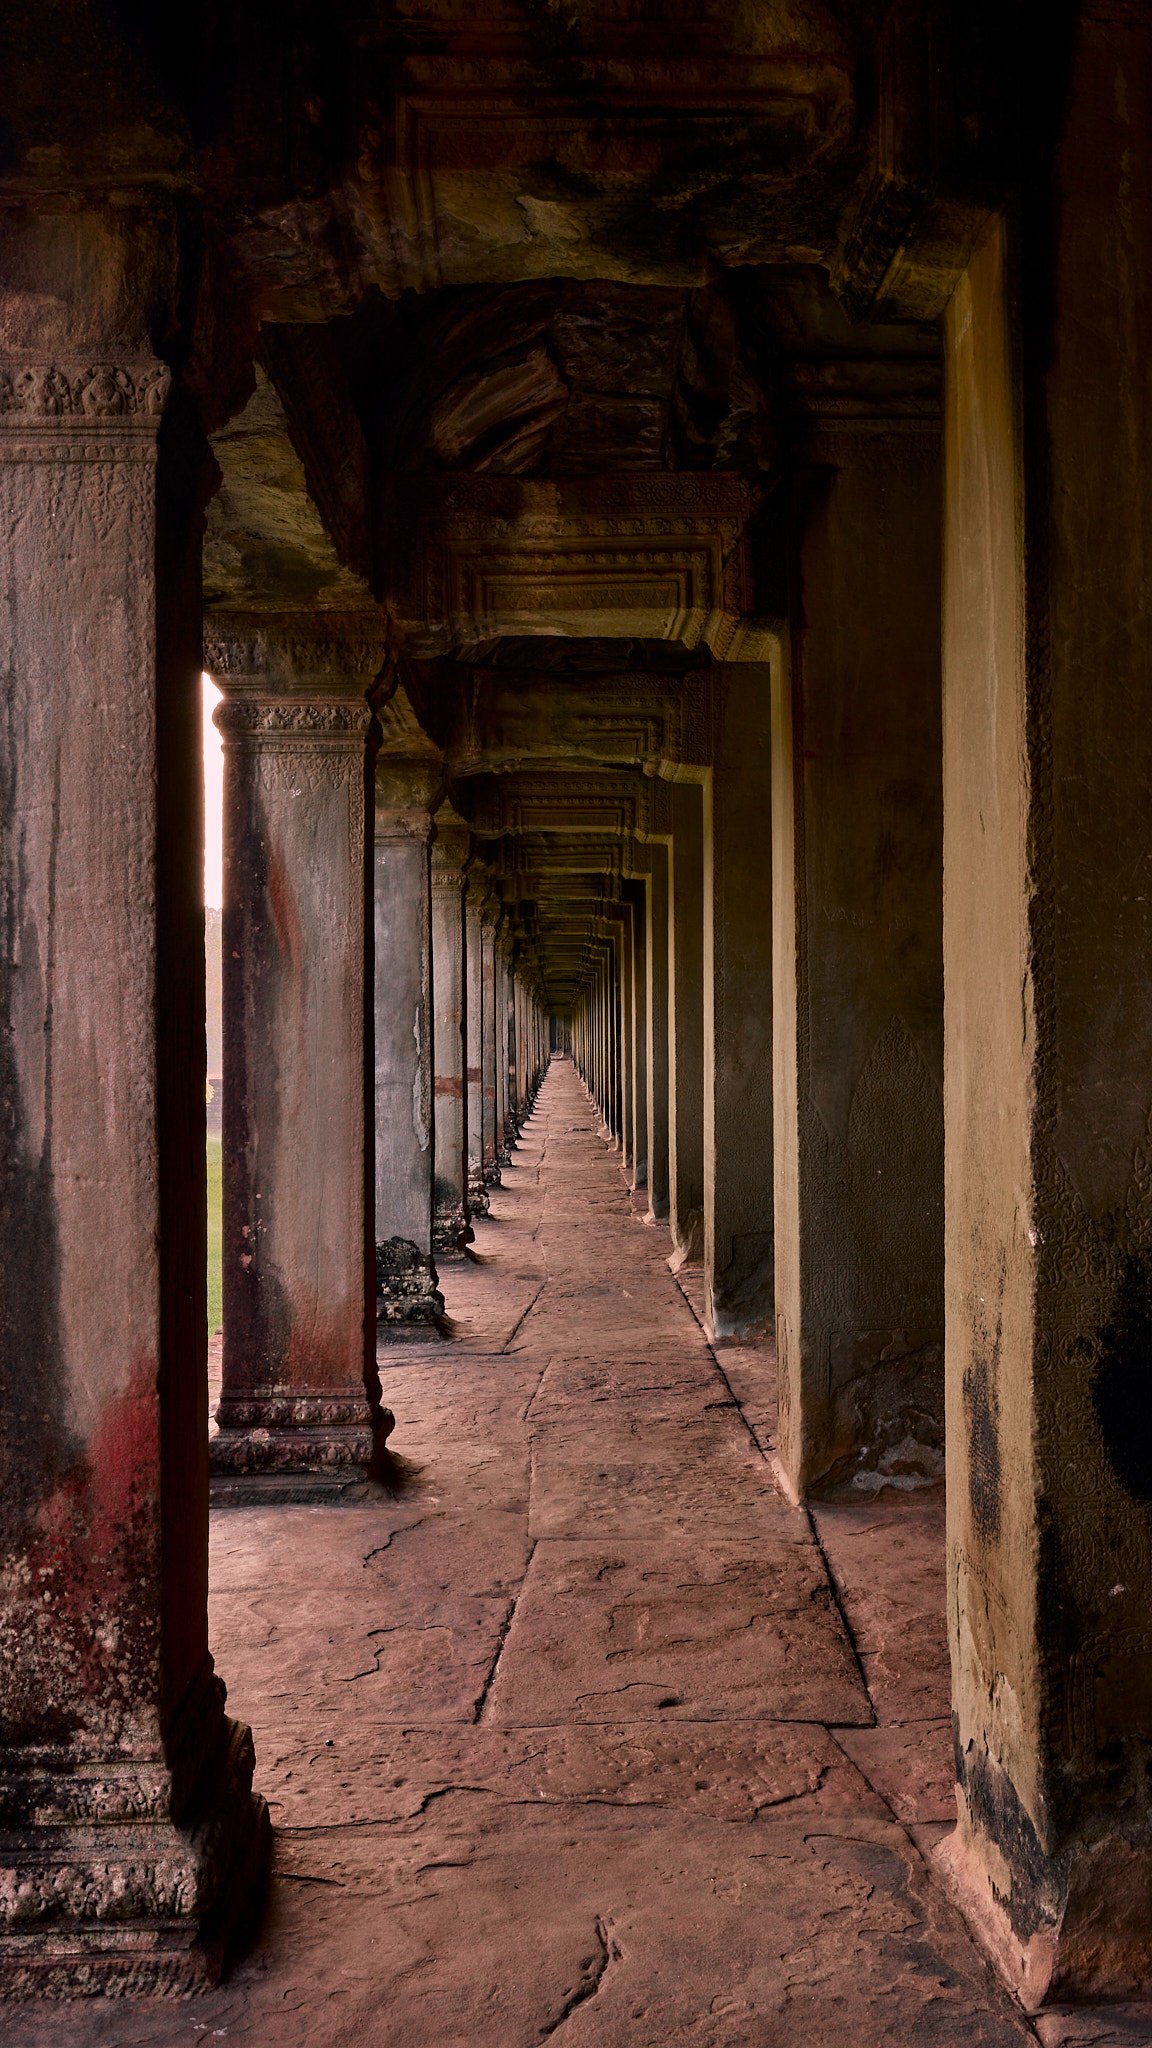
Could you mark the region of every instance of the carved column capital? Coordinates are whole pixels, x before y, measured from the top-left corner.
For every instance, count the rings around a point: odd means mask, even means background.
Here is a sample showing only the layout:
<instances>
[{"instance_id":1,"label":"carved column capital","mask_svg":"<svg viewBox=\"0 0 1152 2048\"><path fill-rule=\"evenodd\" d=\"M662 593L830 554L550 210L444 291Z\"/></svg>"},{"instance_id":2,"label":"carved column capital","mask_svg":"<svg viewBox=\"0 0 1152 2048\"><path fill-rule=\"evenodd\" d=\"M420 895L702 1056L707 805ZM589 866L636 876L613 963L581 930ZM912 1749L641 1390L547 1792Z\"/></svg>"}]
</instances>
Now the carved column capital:
<instances>
[{"instance_id":1,"label":"carved column capital","mask_svg":"<svg viewBox=\"0 0 1152 2048\"><path fill-rule=\"evenodd\" d=\"M172 383L168 366L152 356L84 357L0 357L0 434L3 438L4 460L103 462L128 459L155 460L155 438Z\"/></svg>"},{"instance_id":2,"label":"carved column capital","mask_svg":"<svg viewBox=\"0 0 1152 2048\"><path fill-rule=\"evenodd\" d=\"M378 612L270 613L219 612L205 619L205 664L225 696L244 695L283 700L362 700L374 696L388 658L386 622Z\"/></svg>"},{"instance_id":3,"label":"carved column capital","mask_svg":"<svg viewBox=\"0 0 1152 2048\"><path fill-rule=\"evenodd\" d=\"M465 901L468 915L475 920L482 923L484 906L491 887L491 876L486 864L474 858L469 865L466 880L466 890Z\"/></svg>"},{"instance_id":4,"label":"carved column capital","mask_svg":"<svg viewBox=\"0 0 1152 2048\"><path fill-rule=\"evenodd\" d=\"M336 689L287 695L270 693L260 686L229 689L214 713L214 721L227 746L240 746L275 752L352 748L362 752L373 714L365 698Z\"/></svg>"},{"instance_id":5,"label":"carved column capital","mask_svg":"<svg viewBox=\"0 0 1152 2048\"><path fill-rule=\"evenodd\" d=\"M437 811L434 819L436 836L433 844L431 865L433 887L464 888L472 844L470 827L447 801Z\"/></svg>"},{"instance_id":6,"label":"carved column capital","mask_svg":"<svg viewBox=\"0 0 1152 2048\"><path fill-rule=\"evenodd\" d=\"M382 754L377 760L375 778L375 835L377 842L390 839L430 841L434 831L433 809L443 778L443 769L437 761L400 759Z\"/></svg>"}]
</instances>

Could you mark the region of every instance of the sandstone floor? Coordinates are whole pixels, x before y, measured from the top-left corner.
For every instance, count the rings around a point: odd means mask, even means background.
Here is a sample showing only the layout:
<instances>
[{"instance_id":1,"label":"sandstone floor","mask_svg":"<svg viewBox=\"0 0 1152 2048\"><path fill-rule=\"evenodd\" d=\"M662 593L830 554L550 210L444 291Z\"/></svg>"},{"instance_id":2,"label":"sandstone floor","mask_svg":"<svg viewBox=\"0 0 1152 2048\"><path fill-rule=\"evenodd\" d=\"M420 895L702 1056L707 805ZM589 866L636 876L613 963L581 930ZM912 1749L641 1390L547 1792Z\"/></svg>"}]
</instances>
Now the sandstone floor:
<instances>
[{"instance_id":1,"label":"sandstone floor","mask_svg":"<svg viewBox=\"0 0 1152 2048\"><path fill-rule=\"evenodd\" d=\"M929 1494L797 1512L772 1485L773 1387L767 1351L707 1347L692 1286L669 1275L667 1233L640 1222L573 1069L557 1062L470 1257L445 1269L454 1341L392 1348L382 1362L404 1473L398 1492L344 1505L226 1508L213 1513L212 1643L235 1710L254 1724L259 1777L277 1828L274 1879L259 1937L223 1989L192 2000L11 2010L0 2018L0 2041L26 2048L146 2048L220 2039L266 2048L667 2048L868 2048L871 2043L1099 2048L1152 2042L1152 2013L1132 2008L1024 2017L995 1980L933 1875L930 1851L951 1821L942 1500Z\"/></svg>"}]
</instances>

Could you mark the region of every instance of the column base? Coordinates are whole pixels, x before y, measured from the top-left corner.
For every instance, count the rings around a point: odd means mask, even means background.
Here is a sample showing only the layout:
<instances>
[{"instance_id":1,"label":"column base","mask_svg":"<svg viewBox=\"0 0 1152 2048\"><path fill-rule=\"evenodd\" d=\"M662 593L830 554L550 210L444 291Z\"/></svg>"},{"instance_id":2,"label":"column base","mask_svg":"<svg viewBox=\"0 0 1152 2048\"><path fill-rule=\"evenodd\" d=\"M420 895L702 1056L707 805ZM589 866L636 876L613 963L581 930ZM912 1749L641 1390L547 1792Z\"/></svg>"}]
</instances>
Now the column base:
<instances>
[{"instance_id":1,"label":"column base","mask_svg":"<svg viewBox=\"0 0 1152 2048\"><path fill-rule=\"evenodd\" d=\"M478 1172L470 1177L468 1191L469 1214L473 1218L487 1216L491 1207L487 1187L482 1173Z\"/></svg>"},{"instance_id":2,"label":"column base","mask_svg":"<svg viewBox=\"0 0 1152 2048\"><path fill-rule=\"evenodd\" d=\"M502 1185L500 1166L498 1159L490 1162L485 1166L483 1171L484 1185L489 1188Z\"/></svg>"},{"instance_id":3,"label":"column base","mask_svg":"<svg viewBox=\"0 0 1152 2048\"><path fill-rule=\"evenodd\" d=\"M965 1817L932 1855L948 1890L1002 1977L1028 2013L1052 2003L1109 2003L1144 1995L1152 1988L1152 1847L1115 1836L1071 1848L1055 1862L1043 1897L1010 1867L1004 1854Z\"/></svg>"},{"instance_id":4,"label":"column base","mask_svg":"<svg viewBox=\"0 0 1152 2048\"><path fill-rule=\"evenodd\" d=\"M474 1240L474 1232L462 1206L439 1208L434 1216L432 1239L434 1251L448 1254L462 1250Z\"/></svg>"},{"instance_id":5,"label":"column base","mask_svg":"<svg viewBox=\"0 0 1152 2048\"><path fill-rule=\"evenodd\" d=\"M687 1266L701 1264L704 1256L704 1219L702 1209L689 1211L680 1233L674 1232L674 1249L667 1262L670 1270L677 1274Z\"/></svg>"},{"instance_id":6,"label":"column base","mask_svg":"<svg viewBox=\"0 0 1152 2048\"><path fill-rule=\"evenodd\" d=\"M226 1960L253 1927L262 1902L271 1842L267 1805L251 1788L254 1754L250 1731L224 1714L224 1687L209 1666L194 1709L167 1748L171 1759L94 1761L47 1749L28 1753L21 1767L0 1769L0 1996L5 1998L181 1995L217 1983Z\"/></svg>"},{"instance_id":7,"label":"column base","mask_svg":"<svg viewBox=\"0 0 1152 2048\"><path fill-rule=\"evenodd\" d=\"M376 1312L378 1332L386 1335L390 1329L407 1329L421 1324L436 1328L445 1314L444 1299L438 1288L436 1271L432 1260L411 1241L395 1238L376 1246L377 1303Z\"/></svg>"},{"instance_id":8,"label":"column base","mask_svg":"<svg viewBox=\"0 0 1152 2048\"><path fill-rule=\"evenodd\" d=\"M396 1424L390 1409L371 1405L363 1387L353 1390L336 1389L312 1393L290 1393L272 1388L257 1388L242 1396L222 1397L217 1410L218 1432L209 1440L209 1466L214 1479L235 1480L261 1475L321 1474L343 1482L360 1478L373 1462Z\"/></svg>"}]
</instances>

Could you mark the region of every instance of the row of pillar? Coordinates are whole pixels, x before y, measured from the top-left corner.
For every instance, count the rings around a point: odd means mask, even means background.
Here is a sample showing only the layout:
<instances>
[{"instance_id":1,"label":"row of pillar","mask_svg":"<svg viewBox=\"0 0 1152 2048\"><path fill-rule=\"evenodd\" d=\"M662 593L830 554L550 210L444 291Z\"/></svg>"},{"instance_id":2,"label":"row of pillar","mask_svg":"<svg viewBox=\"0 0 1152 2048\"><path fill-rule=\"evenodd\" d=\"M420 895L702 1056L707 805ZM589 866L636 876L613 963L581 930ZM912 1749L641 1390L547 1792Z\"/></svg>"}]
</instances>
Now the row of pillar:
<instances>
[{"instance_id":1,"label":"row of pillar","mask_svg":"<svg viewBox=\"0 0 1152 2048\"><path fill-rule=\"evenodd\" d=\"M262 623L216 631L210 652L224 697L216 717L225 739L224 1038L224 1379L210 1459L223 1475L356 1470L371 1460L392 1419L381 1407L375 1357L378 1334L432 1333L444 1310L435 1260L467 1243L534 1094L546 1056L544 1014L491 879L473 863L469 829L444 800L439 759L376 750L399 723L394 699L372 716L381 649L368 634Z\"/></svg>"},{"instance_id":2,"label":"row of pillar","mask_svg":"<svg viewBox=\"0 0 1152 2048\"><path fill-rule=\"evenodd\" d=\"M1152 1432L1148 1384L1152 1299L1152 886L1149 554L1152 395L1152 137L1144 31L1121 9L1084 10L1059 121L1022 103L1027 178L971 256L946 316L943 490L934 434L839 423L791 486L805 503L778 660L748 686L772 702L771 832L757 781L725 803L745 706L734 686L703 778L676 786L670 844L653 842L628 937L613 937L579 1051L640 1170L639 1101L649 1201L689 1252L700 1213L713 1320L769 1217L775 1266L755 1257L747 1300L774 1299L781 1377L781 1459L796 1481L905 1479L904 1421L938 1417L940 1333L945 1330L949 1617L960 1819L952 1866L972 1915L1027 2000L1123 1994L1152 1980ZM205 449L153 351L158 280L174 277L175 225L152 237L142 214L75 196L6 247L0 418L4 726L0 1010L0 1658L0 1982L6 1990L178 1988L212 1967L267 1848L247 1732L228 1717L208 1647L203 972L198 720ZM250 1351L227 1370L223 1434L309 1457L360 1453L375 1327L370 710L380 651L304 615L229 675L229 1319L247 1317ZM392 806L376 860L412 880L412 920L378 932L374 968L405 991L375 1076L404 1106L426 1164L431 1235L436 1088L426 952L432 832L395 827ZM508 1012L485 904L460 979L481 1001L459 1089L480 1099L480 1150L468 1136L469 1185L495 1168L508 1128ZM617 1019L644 986L644 1064ZM386 1242L410 1242L408 1210L385 1216Z\"/></svg>"}]
</instances>

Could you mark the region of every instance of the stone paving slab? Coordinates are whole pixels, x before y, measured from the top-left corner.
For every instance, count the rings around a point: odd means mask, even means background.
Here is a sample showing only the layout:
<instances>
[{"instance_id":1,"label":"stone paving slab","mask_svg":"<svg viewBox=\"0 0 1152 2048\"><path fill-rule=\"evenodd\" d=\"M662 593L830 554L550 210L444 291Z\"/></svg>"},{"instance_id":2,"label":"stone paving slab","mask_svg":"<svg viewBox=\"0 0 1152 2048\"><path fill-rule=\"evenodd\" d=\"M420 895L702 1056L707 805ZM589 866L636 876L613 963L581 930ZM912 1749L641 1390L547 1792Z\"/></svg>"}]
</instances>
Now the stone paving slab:
<instances>
[{"instance_id":1,"label":"stone paving slab","mask_svg":"<svg viewBox=\"0 0 1152 2048\"><path fill-rule=\"evenodd\" d=\"M505 1729L488 1724L438 1728L401 1728L364 1716L324 1719L318 1712L307 1729L267 1726L260 1731L260 1782L278 1827L322 1827L369 1826L417 1816L446 1789L462 1786L495 1794L507 1803L646 1807L746 1823L787 1806L795 1817L815 1826L832 1815L888 1819L885 1806L825 1729L807 1724L635 1723Z\"/></svg>"},{"instance_id":2,"label":"stone paving slab","mask_svg":"<svg viewBox=\"0 0 1152 2048\"><path fill-rule=\"evenodd\" d=\"M956 1812L951 1718L885 1725L864 1729L841 1728L837 1732L839 1743L898 1820L910 1826L942 1822L955 1824Z\"/></svg>"},{"instance_id":3,"label":"stone paving slab","mask_svg":"<svg viewBox=\"0 0 1152 2048\"><path fill-rule=\"evenodd\" d=\"M743 1534L750 1542L767 1535L802 1538L807 1532L774 1488L768 1467L741 1424L731 1419L703 1418L697 1413L679 1420L655 1419L647 1428L602 1422L589 1449L587 1430L578 1436L561 1425L534 1425L532 1436L531 1534L537 1538L597 1537L639 1539L678 1534L697 1536Z\"/></svg>"},{"instance_id":4,"label":"stone paving slab","mask_svg":"<svg viewBox=\"0 0 1152 2048\"><path fill-rule=\"evenodd\" d=\"M542 1542L537 1545L486 1703L485 1718L505 1723L667 1718L871 1722L873 1713L815 1545L747 1539L668 1544L645 1542Z\"/></svg>"},{"instance_id":5,"label":"stone paving slab","mask_svg":"<svg viewBox=\"0 0 1152 2048\"><path fill-rule=\"evenodd\" d=\"M979 1960L961 1924L899 1829L881 1820L824 1820L816 1830L777 1816L739 1824L662 1812L503 1804L489 1794L461 1789L438 1800L420 1816L388 1826L279 1836L274 1909L256 1951L223 1990L180 2007L153 2004L22 2016L22 2033L0 2033L24 2048L166 2048L170 2042L221 2039L273 2048L531 2048L562 2031L566 2048L801 2048L840 2038L950 2048L1012 2048L1035 2037Z\"/></svg>"}]
</instances>

